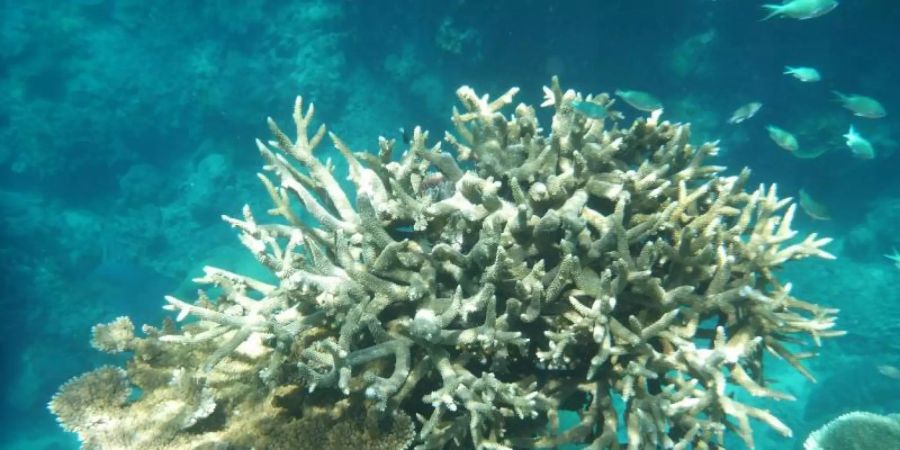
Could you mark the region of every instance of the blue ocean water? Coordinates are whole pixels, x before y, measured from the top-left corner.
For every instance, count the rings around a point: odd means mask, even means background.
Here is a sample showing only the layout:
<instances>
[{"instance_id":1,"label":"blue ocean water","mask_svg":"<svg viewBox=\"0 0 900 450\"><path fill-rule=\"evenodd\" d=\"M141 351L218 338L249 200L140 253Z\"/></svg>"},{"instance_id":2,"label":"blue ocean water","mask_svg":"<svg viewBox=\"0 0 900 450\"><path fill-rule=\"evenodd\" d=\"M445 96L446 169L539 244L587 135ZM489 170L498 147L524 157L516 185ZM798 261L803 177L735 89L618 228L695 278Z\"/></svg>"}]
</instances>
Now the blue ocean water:
<instances>
[{"instance_id":1,"label":"blue ocean water","mask_svg":"<svg viewBox=\"0 0 900 450\"><path fill-rule=\"evenodd\" d=\"M102 364L123 362L89 346L91 326L127 314L137 323L157 323L169 313L161 309L165 293L189 298L196 289L191 281L209 263L248 273L258 270L220 214L238 215L246 202L261 209L271 203L255 176L261 164L253 139L268 137L267 115L288 124L292 98L299 94L316 104L317 114L354 149L377 150L377 135L399 138L417 124L439 137L447 129L457 87L465 84L498 95L514 85L522 89L516 100L538 104L551 76L558 75L565 87L588 93L632 89L653 93L665 105L664 119L691 123L694 141L720 140L719 162L735 173L745 166L753 169L751 184L777 182L781 195L797 197L802 190L829 212L798 216L796 227L835 238L829 249L838 260L801 262L783 270L798 297L840 309L839 324L848 336L827 341L808 365L819 381L813 385L775 361L771 381L798 401L764 403L795 431L791 440L758 426L757 449L797 448L808 433L841 413L858 410L887 414L900 412L900 272L888 255L900 246L900 88L899 2L888 0L844 0L833 10L811 19L775 18L763 21L762 0L448 1L345 1L335 0L208 2L113 0L0 0L0 258L2 283L0 333L0 447L11 449L78 449L74 435L62 431L47 410L47 402L62 382ZM888 113L882 118L859 117L841 106L833 90L876 98ZM775 125L794 134L802 151L784 151L771 140L764 126ZM875 155L854 154L843 137L851 125L871 143ZM726 122L736 108L754 101L764 104L755 116L735 125ZM786 66L815 67L822 78L807 83L783 73ZM645 114L624 108L631 118Z\"/></svg>"}]
</instances>

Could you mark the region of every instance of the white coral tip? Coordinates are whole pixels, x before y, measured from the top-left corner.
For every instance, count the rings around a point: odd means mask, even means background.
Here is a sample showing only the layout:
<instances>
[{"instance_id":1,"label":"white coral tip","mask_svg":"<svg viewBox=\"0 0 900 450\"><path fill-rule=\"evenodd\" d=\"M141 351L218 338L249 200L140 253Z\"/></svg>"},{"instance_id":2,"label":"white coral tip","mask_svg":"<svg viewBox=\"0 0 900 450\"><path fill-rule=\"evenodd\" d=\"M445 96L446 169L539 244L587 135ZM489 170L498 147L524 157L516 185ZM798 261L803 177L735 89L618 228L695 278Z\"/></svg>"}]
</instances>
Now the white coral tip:
<instances>
[{"instance_id":1,"label":"white coral tip","mask_svg":"<svg viewBox=\"0 0 900 450\"><path fill-rule=\"evenodd\" d=\"M554 106L556 102L554 93L551 89L546 86L543 86L544 98L544 102L541 103L540 107L547 107Z\"/></svg>"}]
</instances>

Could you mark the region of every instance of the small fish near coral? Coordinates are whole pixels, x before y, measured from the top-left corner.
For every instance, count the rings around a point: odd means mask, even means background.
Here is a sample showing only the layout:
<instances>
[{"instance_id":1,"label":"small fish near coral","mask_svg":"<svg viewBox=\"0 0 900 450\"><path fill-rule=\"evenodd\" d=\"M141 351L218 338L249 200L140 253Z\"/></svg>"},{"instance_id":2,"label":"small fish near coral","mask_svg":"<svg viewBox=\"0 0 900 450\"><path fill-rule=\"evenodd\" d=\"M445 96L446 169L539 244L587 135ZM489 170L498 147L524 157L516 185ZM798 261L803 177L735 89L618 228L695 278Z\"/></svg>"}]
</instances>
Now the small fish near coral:
<instances>
[{"instance_id":1,"label":"small fish near coral","mask_svg":"<svg viewBox=\"0 0 900 450\"><path fill-rule=\"evenodd\" d=\"M755 116L764 105L760 102L754 101L741 106L734 111L728 121L729 124L739 124Z\"/></svg>"},{"instance_id":2,"label":"small fish near coral","mask_svg":"<svg viewBox=\"0 0 900 450\"><path fill-rule=\"evenodd\" d=\"M831 220L831 214L827 206L815 200L802 188L799 192L799 204L802 210L810 217L816 220Z\"/></svg>"},{"instance_id":3,"label":"small fish near coral","mask_svg":"<svg viewBox=\"0 0 900 450\"><path fill-rule=\"evenodd\" d=\"M571 105L575 111L589 118L596 119L605 119L608 115L607 109L603 105L593 102L581 100L574 100Z\"/></svg>"},{"instance_id":4,"label":"small fish near coral","mask_svg":"<svg viewBox=\"0 0 900 450\"><path fill-rule=\"evenodd\" d=\"M799 149L799 143L795 136L791 133L779 127L772 125L768 125L765 127L773 142L780 147L785 150L793 153Z\"/></svg>"},{"instance_id":5,"label":"small fish near coral","mask_svg":"<svg viewBox=\"0 0 900 450\"><path fill-rule=\"evenodd\" d=\"M615 94L632 107L641 111L650 112L663 108L663 105L661 101L653 95L643 91L631 90L622 90L620 89L615 91Z\"/></svg>"}]
</instances>

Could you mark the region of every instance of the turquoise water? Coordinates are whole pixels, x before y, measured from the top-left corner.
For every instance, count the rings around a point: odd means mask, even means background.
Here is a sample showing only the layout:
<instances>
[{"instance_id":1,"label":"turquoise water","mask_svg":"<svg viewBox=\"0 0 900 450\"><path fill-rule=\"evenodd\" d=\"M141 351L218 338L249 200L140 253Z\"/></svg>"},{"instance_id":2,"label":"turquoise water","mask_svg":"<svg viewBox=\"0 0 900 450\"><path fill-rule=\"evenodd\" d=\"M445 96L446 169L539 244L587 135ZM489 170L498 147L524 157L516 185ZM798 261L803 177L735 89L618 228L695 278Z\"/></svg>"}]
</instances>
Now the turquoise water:
<instances>
[{"instance_id":1,"label":"turquoise water","mask_svg":"<svg viewBox=\"0 0 900 450\"><path fill-rule=\"evenodd\" d=\"M129 314L136 324L157 323L169 314L161 308L165 293L188 299L197 290L191 281L206 264L218 264L243 273L258 271L220 214L238 215L246 202L260 210L270 202L255 175L261 165L253 139L268 136L267 115L288 124L291 101L298 93L316 104L317 114L354 149L377 150L377 135L399 138L418 124L440 137L447 128L458 85L498 95L513 85L522 88L517 100L537 104L552 75L558 75L565 87L588 93L630 88L652 93L665 105L664 119L691 122L695 141L720 140L719 162L735 173L744 165L753 168L751 184L777 182L781 195L797 197L801 189L828 211L829 221L799 214L795 227L835 238L829 249L838 260L801 262L783 270L798 297L841 309L838 323L848 336L827 341L808 365L819 381L815 385L774 361L769 376L776 386L794 395L798 401L763 403L795 430L789 441L759 426L756 448L795 448L809 432L845 411L862 410L885 414L900 411L900 342L900 271L886 255L900 247L900 92L896 84L900 77L900 4L888 0L844 1L831 12L808 20L762 19L765 13L757 0L537 1L278 1L218 2L80 0L68 2L0 1L0 252L2 282L0 444L9 449L77 449L77 439L59 428L45 406L61 383L94 367L124 361L95 351L89 345L91 325ZM879 119L856 116L840 105L832 90L877 98L888 113ZM801 149L791 152L777 146L764 129L769 123L794 133ZM855 155L844 143L850 124L873 145L872 158ZM735 125L726 122L736 108L755 100L764 104L755 116ZM815 67L822 80L807 83L784 74L785 66ZM643 113L623 107L630 119Z\"/></svg>"}]
</instances>

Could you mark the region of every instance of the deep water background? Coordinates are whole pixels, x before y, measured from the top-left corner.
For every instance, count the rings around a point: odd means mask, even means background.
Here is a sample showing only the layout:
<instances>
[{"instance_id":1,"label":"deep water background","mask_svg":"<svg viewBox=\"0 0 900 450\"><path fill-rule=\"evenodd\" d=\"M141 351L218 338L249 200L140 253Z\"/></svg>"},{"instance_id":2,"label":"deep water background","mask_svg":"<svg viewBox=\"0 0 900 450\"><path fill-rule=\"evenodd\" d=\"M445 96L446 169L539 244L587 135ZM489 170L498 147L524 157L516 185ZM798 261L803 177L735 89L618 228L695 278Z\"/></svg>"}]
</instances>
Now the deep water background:
<instances>
[{"instance_id":1,"label":"deep water background","mask_svg":"<svg viewBox=\"0 0 900 450\"><path fill-rule=\"evenodd\" d=\"M129 314L139 323L160 321L164 293L191 297L191 278L210 262L240 271L256 270L220 214L238 214L244 202L261 212L269 202L254 175L261 165L252 139L267 136L266 115L288 124L293 97L299 93L317 104L318 117L356 149L376 149L377 136L399 137L398 129L419 124L432 131L432 140L447 130L456 87L467 83L481 93L499 94L514 85L523 88L517 100L540 103L541 89L557 73L564 86L587 94L628 88L652 92L666 104L665 119L691 122L696 140L721 140L721 162L735 171L751 166L755 182L777 182L782 195L794 196L802 187L832 211L831 222L798 217L798 228L835 237L836 262L803 262L783 270L799 297L840 308L847 337L827 343L810 366L820 381L813 385L773 363L773 382L798 397L798 402L766 404L796 430L790 445L759 426L758 448L789 448L830 418L847 411L900 412L900 382L879 373L878 365L900 366L900 270L882 255L899 246L900 200L900 118L900 45L895 28L900 21L900 3L890 0L846 0L830 14L811 20L759 20L764 14L757 0L452 1L271 1L1 0L0 5L0 213L0 352L0 444L6 449L77 449L74 437L59 430L45 405L58 386L69 378L115 359L92 350L88 344L91 325ZM889 114L878 120L855 118L835 102L831 90L866 94L881 100ZM802 147L828 149L819 159L799 159L772 144L763 127L772 123L796 133ZM878 151L875 160L854 159L840 137L852 123ZM724 122L735 108L752 100L765 103L757 117L735 127ZM810 65L821 70L823 81L805 84L782 74L784 65Z\"/></svg>"}]
</instances>

